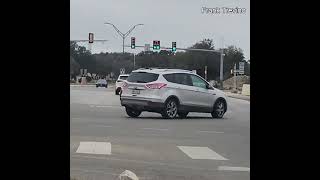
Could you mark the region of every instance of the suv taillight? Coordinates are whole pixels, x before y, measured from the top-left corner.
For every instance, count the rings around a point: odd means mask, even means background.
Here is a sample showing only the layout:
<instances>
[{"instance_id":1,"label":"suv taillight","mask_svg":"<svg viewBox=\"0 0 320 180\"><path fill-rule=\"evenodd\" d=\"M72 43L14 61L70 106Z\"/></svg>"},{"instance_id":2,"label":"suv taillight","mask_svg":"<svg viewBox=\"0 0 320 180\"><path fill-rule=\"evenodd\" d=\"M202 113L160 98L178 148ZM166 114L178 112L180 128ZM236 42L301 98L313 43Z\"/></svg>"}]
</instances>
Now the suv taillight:
<instances>
[{"instance_id":1,"label":"suv taillight","mask_svg":"<svg viewBox=\"0 0 320 180\"><path fill-rule=\"evenodd\" d=\"M154 83L150 84L146 84L145 86L150 89L160 89L166 86L168 84L162 83Z\"/></svg>"}]
</instances>

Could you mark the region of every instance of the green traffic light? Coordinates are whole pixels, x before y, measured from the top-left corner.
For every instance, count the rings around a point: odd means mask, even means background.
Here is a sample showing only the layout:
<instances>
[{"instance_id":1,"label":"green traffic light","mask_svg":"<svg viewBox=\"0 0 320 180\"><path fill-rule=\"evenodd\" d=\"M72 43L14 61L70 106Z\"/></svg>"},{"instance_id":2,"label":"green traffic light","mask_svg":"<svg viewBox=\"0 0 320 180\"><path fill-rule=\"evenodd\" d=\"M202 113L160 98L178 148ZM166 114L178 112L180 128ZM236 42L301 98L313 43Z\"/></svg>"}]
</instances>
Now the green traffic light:
<instances>
[{"instance_id":1,"label":"green traffic light","mask_svg":"<svg viewBox=\"0 0 320 180\"><path fill-rule=\"evenodd\" d=\"M134 49L135 47L136 46L132 45L131 48Z\"/></svg>"}]
</instances>

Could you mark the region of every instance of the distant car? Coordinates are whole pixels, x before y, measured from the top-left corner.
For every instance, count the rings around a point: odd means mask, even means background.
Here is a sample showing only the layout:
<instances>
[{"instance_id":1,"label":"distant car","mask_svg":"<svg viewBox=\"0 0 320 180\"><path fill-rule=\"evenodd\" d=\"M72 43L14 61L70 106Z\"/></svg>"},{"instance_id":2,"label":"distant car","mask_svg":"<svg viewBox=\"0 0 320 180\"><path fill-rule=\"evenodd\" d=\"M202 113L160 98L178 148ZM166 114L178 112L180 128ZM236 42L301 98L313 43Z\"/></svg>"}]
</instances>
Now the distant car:
<instances>
[{"instance_id":1,"label":"distant car","mask_svg":"<svg viewBox=\"0 0 320 180\"><path fill-rule=\"evenodd\" d=\"M99 79L96 83L96 84L97 89L99 87L103 87L107 88L108 86L108 84L106 80L104 79Z\"/></svg>"},{"instance_id":2,"label":"distant car","mask_svg":"<svg viewBox=\"0 0 320 180\"><path fill-rule=\"evenodd\" d=\"M160 113L165 118L174 119L177 115L181 118L185 118L189 112L196 112L211 113L213 118L222 118L227 110L227 99L225 94L220 89L214 88L204 79L198 75L188 70L172 69L149 68L147 69L140 69L133 71L124 83L122 87L122 93L120 99L121 103L126 109L126 113L131 117L137 117L144 111Z\"/></svg>"},{"instance_id":3,"label":"distant car","mask_svg":"<svg viewBox=\"0 0 320 180\"><path fill-rule=\"evenodd\" d=\"M122 90L121 89L122 86L124 81L128 78L129 74L120 74L118 78L115 85L115 94L117 95L121 94Z\"/></svg>"}]
</instances>

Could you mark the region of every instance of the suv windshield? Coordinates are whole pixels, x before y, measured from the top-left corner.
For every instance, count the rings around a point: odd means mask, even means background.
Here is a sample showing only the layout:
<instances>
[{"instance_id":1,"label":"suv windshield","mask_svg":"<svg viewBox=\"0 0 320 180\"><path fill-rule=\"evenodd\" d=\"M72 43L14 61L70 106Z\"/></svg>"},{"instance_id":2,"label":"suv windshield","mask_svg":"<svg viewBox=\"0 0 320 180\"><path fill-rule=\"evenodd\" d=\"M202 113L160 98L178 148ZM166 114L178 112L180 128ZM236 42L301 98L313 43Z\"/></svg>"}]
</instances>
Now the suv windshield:
<instances>
[{"instance_id":1,"label":"suv windshield","mask_svg":"<svg viewBox=\"0 0 320 180\"><path fill-rule=\"evenodd\" d=\"M159 75L158 74L143 72L134 72L132 73L131 73L127 79L128 82L143 83L147 83L152 82L157 80Z\"/></svg>"}]
</instances>

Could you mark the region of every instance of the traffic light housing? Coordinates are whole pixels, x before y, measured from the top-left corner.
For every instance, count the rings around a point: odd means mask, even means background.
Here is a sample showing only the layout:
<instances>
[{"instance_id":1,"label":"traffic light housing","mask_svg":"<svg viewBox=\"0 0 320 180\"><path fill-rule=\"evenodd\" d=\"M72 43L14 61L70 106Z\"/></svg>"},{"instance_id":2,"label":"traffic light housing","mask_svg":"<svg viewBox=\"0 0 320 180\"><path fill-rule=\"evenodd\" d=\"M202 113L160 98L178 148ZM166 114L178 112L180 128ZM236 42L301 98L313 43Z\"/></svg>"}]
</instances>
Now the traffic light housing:
<instances>
[{"instance_id":1,"label":"traffic light housing","mask_svg":"<svg viewBox=\"0 0 320 180\"><path fill-rule=\"evenodd\" d=\"M131 49L135 49L135 37L131 37Z\"/></svg>"},{"instance_id":2,"label":"traffic light housing","mask_svg":"<svg viewBox=\"0 0 320 180\"><path fill-rule=\"evenodd\" d=\"M160 41L153 41L153 50L160 50Z\"/></svg>"},{"instance_id":3,"label":"traffic light housing","mask_svg":"<svg viewBox=\"0 0 320 180\"><path fill-rule=\"evenodd\" d=\"M94 34L93 33L89 33L89 43L93 43L94 39Z\"/></svg>"},{"instance_id":4,"label":"traffic light housing","mask_svg":"<svg viewBox=\"0 0 320 180\"><path fill-rule=\"evenodd\" d=\"M176 42L172 42L172 51L175 52L176 50Z\"/></svg>"}]
</instances>

